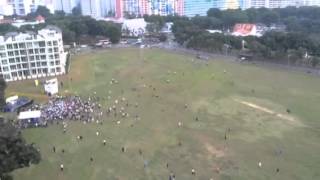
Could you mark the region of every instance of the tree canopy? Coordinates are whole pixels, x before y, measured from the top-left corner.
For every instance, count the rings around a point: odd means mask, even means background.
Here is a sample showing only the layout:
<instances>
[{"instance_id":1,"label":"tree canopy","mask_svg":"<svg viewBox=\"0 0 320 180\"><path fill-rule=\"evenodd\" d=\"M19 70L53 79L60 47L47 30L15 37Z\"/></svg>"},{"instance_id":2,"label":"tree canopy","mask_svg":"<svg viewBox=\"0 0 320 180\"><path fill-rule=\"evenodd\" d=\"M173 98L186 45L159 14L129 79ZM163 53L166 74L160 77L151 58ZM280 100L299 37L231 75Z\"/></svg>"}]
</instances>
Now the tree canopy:
<instances>
[{"instance_id":1,"label":"tree canopy","mask_svg":"<svg viewBox=\"0 0 320 180\"><path fill-rule=\"evenodd\" d=\"M239 52L243 49L242 42L245 42L245 51L252 53L256 56L260 56L264 58L294 63L308 65L313 67L319 65L320 49L320 20L314 17L320 16L320 7L307 7L295 8L289 7L281 9L267 9L265 8L241 10L228 10L222 11L218 9L209 9L206 16L196 16L192 18L178 17L173 18L174 26L172 27L175 39L180 44L190 48L213 52L223 52L227 48L230 50ZM205 30L210 29L217 29L227 32L237 23L261 23L269 26L275 23L276 24L284 25L288 28L283 32L271 31L266 33L261 37L236 37L232 36L227 33L210 33ZM309 59L307 55L312 55Z\"/></svg>"},{"instance_id":2,"label":"tree canopy","mask_svg":"<svg viewBox=\"0 0 320 180\"><path fill-rule=\"evenodd\" d=\"M31 164L35 164L39 163L40 159L41 159L40 154L32 144L27 144L25 140L22 137L19 131L8 122L7 122L2 118L0 118L0 179L10 179L9 173L16 169L30 166Z\"/></svg>"}]
</instances>

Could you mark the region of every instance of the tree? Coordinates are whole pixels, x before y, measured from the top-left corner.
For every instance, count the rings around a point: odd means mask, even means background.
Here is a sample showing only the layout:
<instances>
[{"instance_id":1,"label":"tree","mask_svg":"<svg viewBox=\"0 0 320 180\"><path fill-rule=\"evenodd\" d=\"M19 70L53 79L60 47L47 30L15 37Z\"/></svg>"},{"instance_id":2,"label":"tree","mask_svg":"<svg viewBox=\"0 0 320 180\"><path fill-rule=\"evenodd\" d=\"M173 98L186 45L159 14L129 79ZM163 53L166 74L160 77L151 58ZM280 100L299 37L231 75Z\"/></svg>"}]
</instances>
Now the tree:
<instances>
[{"instance_id":1,"label":"tree","mask_svg":"<svg viewBox=\"0 0 320 180\"><path fill-rule=\"evenodd\" d=\"M273 23L277 23L279 20L279 14L276 13L276 12L269 10L268 11L264 11L266 12L260 14L261 17L260 22L266 24L268 26L269 26Z\"/></svg>"},{"instance_id":2,"label":"tree","mask_svg":"<svg viewBox=\"0 0 320 180\"><path fill-rule=\"evenodd\" d=\"M152 34L157 32L157 28L155 24L153 23L149 23L146 25L146 29L149 34Z\"/></svg>"},{"instance_id":3,"label":"tree","mask_svg":"<svg viewBox=\"0 0 320 180\"><path fill-rule=\"evenodd\" d=\"M207 12L207 16L210 17L220 18L219 19L222 17L222 13L220 9L214 8L210 8Z\"/></svg>"},{"instance_id":4,"label":"tree","mask_svg":"<svg viewBox=\"0 0 320 180\"><path fill-rule=\"evenodd\" d=\"M79 5L73 8L72 11L72 15L77 16L81 16L82 12L81 11L80 3Z\"/></svg>"},{"instance_id":5,"label":"tree","mask_svg":"<svg viewBox=\"0 0 320 180\"><path fill-rule=\"evenodd\" d=\"M50 16L51 16L50 10L44 6L38 6L38 7L35 13L36 15L40 15L46 18Z\"/></svg>"},{"instance_id":6,"label":"tree","mask_svg":"<svg viewBox=\"0 0 320 180\"><path fill-rule=\"evenodd\" d=\"M107 30L107 34L109 38L112 43L118 43L120 40L121 36L121 32L120 28L115 25L110 25L108 29Z\"/></svg>"},{"instance_id":7,"label":"tree","mask_svg":"<svg viewBox=\"0 0 320 180\"><path fill-rule=\"evenodd\" d=\"M64 11L62 11L58 10L57 12L56 10L54 14L60 18L64 18L66 14Z\"/></svg>"},{"instance_id":8,"label":"tree","mask_svg":"<svg viewBox=\"0 0 320 180\"><path fill-rule=\"evenodd\" d=\"M166 34L162 33L161 33L159 37L159 39L161 42L165 42L167 39L167 38Z\"/></svg>"},{"instance_id":9,"label":"tree","mask_svg":"<svg viewBox=\"0 0 320 180\"><path fill-rule=\"evenodd\" d=\"M80 36L88 33L88 28L86 24L81 21L81 19L80 19L76 21L72 21L70 24L70 30L74 32L75 32L77 37L81 37Z\"/></svg>"},{"instance_id":10,"label":"tree","mask_svg":"<svg viewBox=\"0 0 320 180\"><path fill-rule=\"evenodd\" d=\"M76 33L68 29L66 29L62 30L63 34L62 32L64 43L72 43L76 41Z\"/></svg>"},{"instance_id":11,"label":"tree","mask_svg":"<svg viewBox=\"0 0 320 180\"><path fill-rule=\"evenodd\" d=\"M11 25L12 24L0 24L0 34L4 35L5 33L10 32L16 31L19 29L17 28L16 27Z\"/></svg>"},{"instance_id":12,"label":"tree","mask_svg":"<svg viewBox=\"0 0 320 180\"><path fill-rule=\"evenodd\" d=\"M312 57L311 62L312 67L316 67L320 62L320 58L318 57Z\"/></svg>"},{"instance_id":13,"label":"tree","mask_svg":"<svg viewBox=\"0 0 320 180\"><path fill-rule=\"evenodd\" d=\"M39 151L36 150L34 146L26 143L21 134L14 126L0 117L0 179L10 179L9 173L16 169L30 166L31 164L35 164L39 163L40 159L41 159Z\"/></svg>"},{"instance_id":14,"label":"tree","mask_svg":"<svg viewBox=\"0 0 320 180\"><path fill-rule=\"evenodd\" d=\"M233 24L239 23L243 23L248 22L248 18L247 14L243 11L239 10L230 10L232 9L224 11L223 11L222 15L222 19L224 23L227 28L230 28L235 25Z\"/></svg>"}]
</instances>

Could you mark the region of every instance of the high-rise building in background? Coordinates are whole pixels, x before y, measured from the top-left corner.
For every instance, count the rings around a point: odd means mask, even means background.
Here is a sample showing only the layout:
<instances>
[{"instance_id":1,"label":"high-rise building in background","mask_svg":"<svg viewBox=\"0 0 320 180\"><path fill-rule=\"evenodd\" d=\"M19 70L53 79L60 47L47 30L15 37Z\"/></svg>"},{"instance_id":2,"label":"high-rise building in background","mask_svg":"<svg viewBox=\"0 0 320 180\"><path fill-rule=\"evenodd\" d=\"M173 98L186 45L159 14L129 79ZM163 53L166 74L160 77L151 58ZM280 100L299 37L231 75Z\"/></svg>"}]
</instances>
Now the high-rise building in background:
<instances>
[{"instance_id":1,"label":"high-rise building in background","mask_svg":"<svg viewBox=\"0 0 320 180\"><path fill-rule=\"evenodd\" d=\"M55 11L64 11L65 13L70 14L72 13L72 9L79 5L79 1L75 0L53 0L53 3Z\"/></svg>"},{"instance_id":2,"label":"high-rise building in background","mask_svg":"<svg viewBox=\"0 0 320 180\"><path fill-rule=\"evenodd\" d=\"M184 0L184 14L185 16L189 16L202 15L200 16L206 15L207 11L211 8L213 8L213 0Z\"/></svg>"},{"instance_id":3,"label":"high-rise building in background","mask_svg":"<svg viewBox=\"0 0 320 180\"><path fill-rule=\"evenodd\" d=\"M94 17L92 18L102 18L103 16L102 17L101 6L101 0L81 0L80 3L81 3L81 7L82 15Z\"/></svg>"},{"instance_id":4,"label":"high-rise building in background","mask_svg":"<svg viewBox=\"0 0 320 180\"><path fill-rule=\"evenodd\" d=\"M237 9L242 8L243 4L243 1L245 0L213 0L213 7L216 8L223 10L230 9Z\"/></svg>"},{"instance_id":5,"label":"high-rise building in background","mask_svg":"<svg viewBox=\"0 0 320 180\"><path fill-rule=\"evenodd\" d=\"M247 7L243 9L252 8L263 8L261 7L270 8L284 8L290 6L303 6L307 4L303 1L307 1L305 0L245 0L247 5ZM313 0L315 1L319 1L320 3L320 0Z\"/></svg>"},{"instance_id":6,"label":"high-rise building in background","mask_svg":"<svg viewBox=\"0 0 320 180\"><path fill-rule=\"evenodd\" d=\"M0 0L0 14L7 15L15 14L23 16L35 11L39 5L46 6L52 13L56 10L64 11L66 13L72 13L72 9L80 4L81 8L82 14L98 19L107 17L124 18L128 16L142 16L146 14L151 15L160 15L164 16L177 14L186 16L205 15L210 8L217 8L222 10L231 9L266 8L284 8L290 6L294 6L298 7L303 6L320 6L320 0Z\"/></svg>"},{"instance_id":7,"label":"high-rise building in background","mask_svg":"<svg viewBox=\"0 0 320 180\"><path fill-rule=\"evenodd\" d=\"M184 9L184 0L116 0L116 12L116 16L117 18L124 17L127 15L132 15L141 16L145 14L152 15L162 15L162 16L178 14L179 15L183 15Z\"/></svg>"},{"instance_id":8,"label":"high-rise building in background","mask_svg":"<svg viewBox=\"0 0 320 180\"><path fill-rule=\"evenodd\" d=\"M320 6L320 0L302 0L300 1L304 1L304 5L309 6Z\"/></svg>"},{"instance_id":9,"label":"high-rise building in background","mask_svg":"<svg viewBox=\"0 0 320 180\"><path fill-rule=\"evenodd\" d=\"M9 4L7 0L1 0L0 3L0 15L4 15L8 16L13 15L13 6L10 4Z\"/></svg>"},{"instance_id":10,"label":"high-rise building in background","mask_svg":"<svg viewBox=\"0 0 320 180\"><path fill-rule=\"evenodd\" d=\"M34 12L37 10L38 6L43 6L47 7L50 11L51 13L55 13L54 12L53 0L7 0L7 4L13 7L13 13L17 15L24 16L32 12ZM3 0L2 0L0 1L5 1Z\"/></svg>"}]
</instances>

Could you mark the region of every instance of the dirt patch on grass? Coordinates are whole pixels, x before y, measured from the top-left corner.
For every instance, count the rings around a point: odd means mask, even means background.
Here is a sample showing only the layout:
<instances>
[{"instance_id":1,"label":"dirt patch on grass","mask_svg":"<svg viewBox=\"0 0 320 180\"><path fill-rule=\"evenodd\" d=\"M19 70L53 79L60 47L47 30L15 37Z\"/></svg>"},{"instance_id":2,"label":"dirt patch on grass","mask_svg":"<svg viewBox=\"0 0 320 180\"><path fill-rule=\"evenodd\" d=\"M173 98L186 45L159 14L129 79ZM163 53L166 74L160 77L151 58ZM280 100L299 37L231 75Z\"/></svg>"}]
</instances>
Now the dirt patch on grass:
<instances>
[{"instance_id":1,"label":"dirt patch on grass","mask_svg":"<svg viewBox=\"0 0 320 180\"><path fill-rule=\"evenodd\" d=\"M205 146L208 152L212 155L218 158L223 157L225 156L225 152L223 148L219 148L215 147L212 145L208 143L205 143Z\"/></svg>"},{"instance_id":2,"label":"dirt patch on grass","mask_svg":"<svg viewBox=\"0 0 320 180\"><path fill-rule=\"evenodd\" d=\"M279 113L276 112L265 107L260 106L251 102L241 100L237 99L234 99L234 101L235 101L242 104L252 108L269 114L274 115L282 119L290 121L294 121L296 120L292 117L291 116Z\"/></svg>"}]
</instances>

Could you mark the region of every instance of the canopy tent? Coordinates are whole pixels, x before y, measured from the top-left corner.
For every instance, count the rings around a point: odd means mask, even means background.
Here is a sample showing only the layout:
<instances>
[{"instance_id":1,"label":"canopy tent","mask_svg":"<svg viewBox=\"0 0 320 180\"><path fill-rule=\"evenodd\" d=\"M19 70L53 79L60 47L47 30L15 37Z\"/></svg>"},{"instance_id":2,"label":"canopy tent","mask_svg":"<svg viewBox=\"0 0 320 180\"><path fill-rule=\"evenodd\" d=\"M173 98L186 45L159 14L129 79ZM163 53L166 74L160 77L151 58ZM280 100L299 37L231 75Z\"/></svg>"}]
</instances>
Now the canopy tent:
<instances>
[{"instance_id":1,"label":"canopy tent","mask_svg":"<svg viewBox=\"0 0 320 180\"><path fill-rule=\"evenodd\" d=\"M20 112L19 116L18 117L19 120L26 119L36 118L40 118L41 116L41 111L27 111L23 112Z\"/></svg>"}]
</instances>

